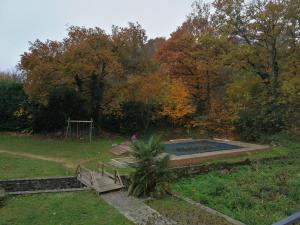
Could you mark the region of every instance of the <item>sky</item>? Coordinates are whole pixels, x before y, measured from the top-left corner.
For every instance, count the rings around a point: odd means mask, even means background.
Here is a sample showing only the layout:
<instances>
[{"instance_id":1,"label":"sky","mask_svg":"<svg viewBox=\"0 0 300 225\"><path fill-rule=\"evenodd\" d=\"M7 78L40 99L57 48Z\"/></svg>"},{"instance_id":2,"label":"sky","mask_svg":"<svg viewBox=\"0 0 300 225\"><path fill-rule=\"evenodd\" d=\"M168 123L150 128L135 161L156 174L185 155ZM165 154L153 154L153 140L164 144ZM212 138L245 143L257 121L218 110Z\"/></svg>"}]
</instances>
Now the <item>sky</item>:
<instances>
[{"instance_id":1,"label":"sky","mask_svg":"<svg viewBox=\"0 0 300 225\"><path fill-rule=\"evenodd\" d=\"M72 25L90 27L99 27L110 33L112 25L125 26L130 22L139 22L146 31L149 38L158 37L168 37L170 33L176 30L182 23L191 11L191 6L194 0L0 0L0 71L5 71L13 69L20 59L20 55L27 51L30 43L37 39L44 41L48 39L55 40L62 40L67 34L66 29Z\"/></svg>"}]
</instances>

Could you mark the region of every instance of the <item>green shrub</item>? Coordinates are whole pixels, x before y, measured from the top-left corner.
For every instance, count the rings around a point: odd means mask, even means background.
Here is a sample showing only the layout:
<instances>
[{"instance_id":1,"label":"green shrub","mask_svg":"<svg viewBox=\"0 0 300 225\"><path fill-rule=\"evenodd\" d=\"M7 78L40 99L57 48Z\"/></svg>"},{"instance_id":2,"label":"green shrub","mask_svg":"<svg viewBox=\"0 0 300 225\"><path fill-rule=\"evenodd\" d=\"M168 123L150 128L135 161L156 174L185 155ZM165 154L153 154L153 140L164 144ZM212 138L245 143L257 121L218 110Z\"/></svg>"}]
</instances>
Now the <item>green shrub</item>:
<instances>
[{"instance_id":1,"label":"green shrub","mask_svg":"<svg viewBox=\"0 0 300 225\"><path fill-rule=\"evenodd\" d=\"M30 126L29 115L27 108L28 104L27 102L27 98L23 90L23 85L14 81L10 80L0 80L0 130L9 131L21 131L28 128Z\"/></svg>"},{"instance_id":2,"label":"green shrub","mask_svg":"<svg viewBox=\"0 0 300 225\"><path fill-rule=\"evenodd\" d=\"M285 129L285 125L284 118L286 107L281 104L276 103L274 104L262 104L258 107L253 109L248 109L244 111L240 112L238 120L234 124L238 134L243 140L250 141L254 141L258 140L263 142L267 142L271 141L265 137L278 133Z\"/></svg>"}]
</instances>

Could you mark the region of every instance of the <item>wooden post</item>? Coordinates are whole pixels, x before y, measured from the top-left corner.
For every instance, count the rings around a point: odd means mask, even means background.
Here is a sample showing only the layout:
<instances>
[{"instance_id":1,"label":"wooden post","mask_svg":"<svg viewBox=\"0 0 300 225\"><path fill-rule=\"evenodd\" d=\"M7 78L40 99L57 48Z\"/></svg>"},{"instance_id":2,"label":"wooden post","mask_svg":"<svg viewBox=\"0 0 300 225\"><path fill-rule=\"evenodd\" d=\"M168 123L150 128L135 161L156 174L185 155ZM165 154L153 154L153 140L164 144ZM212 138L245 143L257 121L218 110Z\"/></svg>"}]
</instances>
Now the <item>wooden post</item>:
<instances>
[{"instance_id":1,"label":"wooden post","mask_svg":"<svg viewBox=\"0 0 300 225\"><path fill-rule=\"evenodd\" d=\"M118 171L114 170L114 183L118 182L117 181L117 172Z\"/></svg>"},{"instance_id":2,"label":"wooden post","mask_svg":"<svg viewBox=\"0 0 300 225\"><path fill-rule=\"evenodd\" d=\"M68 118L67 123L66 135L65 138L69 137L68 136L69 129L70 123L70 118Z\"/></svg>"},{"instance_id":3,"label":"wooden post","mask_svg":"<svg viewBox=\"0 0 300 225\"><path fill-rule=\"evenodd\" d=\"M91 185L93 186L93 178L92 171L88 174L90 174Z\"/></svg>"},{"instance_id":4,"label":"wooden post","mask_svg":"<svg viewBox=\"0 0 300 225\"><path fill-rule=\"evenodd\" d=\"M93 118L91 118L90 127L89 138L91 144L92 138L92 130L93 122Z\"/></svg>"},{"instance_id":5,"label":"wooden post","mask_svg":"<svg viewBox=\"0 0 300 225\"><path fill-rule=\"evenodd\" d=\"M76 123L76 138L78 138L78 123Z\"/></svg>"}]
</instances>

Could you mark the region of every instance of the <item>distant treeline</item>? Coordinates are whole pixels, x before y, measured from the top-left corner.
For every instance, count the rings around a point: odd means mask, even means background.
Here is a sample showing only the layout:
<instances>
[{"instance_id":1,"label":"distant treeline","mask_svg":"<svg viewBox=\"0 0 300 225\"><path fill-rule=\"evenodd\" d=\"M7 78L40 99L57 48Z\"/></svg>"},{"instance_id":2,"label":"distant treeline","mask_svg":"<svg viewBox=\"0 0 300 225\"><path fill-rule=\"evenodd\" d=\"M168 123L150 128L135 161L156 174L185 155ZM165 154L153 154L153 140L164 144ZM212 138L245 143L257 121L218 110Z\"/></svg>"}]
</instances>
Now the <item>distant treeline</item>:
<instances>
[{"instance_id":1,"label":"distant treeline","mask_svg":"<svg viewBox=\"0 0 300 225\"><path fill-rule=\"evenodd\" d=\"M22 78L15 81L8 76L0 75L0 130L30 130L36 132L51 132L63 128L67 118L94 118L97 127L116 132L128 132L145 130L164 126L181 127L189 131L194 130L210 135L238 135L245 140L257 140L271 134L285 130L297 135L300 127L300 6L298 0L255 0L249 1L225 0L217 0L212 4L194 3L191 12L183 23L168 39L162 38L148 39L145 30L137 23L130 23L125 27L113 26L111 35L99 28L89 28L73 26L68 29L68 35L61 41L48 40L44 42L37 40L32 43L28 51L23 54L17 67Z\"/></svg>"}]
</instances>

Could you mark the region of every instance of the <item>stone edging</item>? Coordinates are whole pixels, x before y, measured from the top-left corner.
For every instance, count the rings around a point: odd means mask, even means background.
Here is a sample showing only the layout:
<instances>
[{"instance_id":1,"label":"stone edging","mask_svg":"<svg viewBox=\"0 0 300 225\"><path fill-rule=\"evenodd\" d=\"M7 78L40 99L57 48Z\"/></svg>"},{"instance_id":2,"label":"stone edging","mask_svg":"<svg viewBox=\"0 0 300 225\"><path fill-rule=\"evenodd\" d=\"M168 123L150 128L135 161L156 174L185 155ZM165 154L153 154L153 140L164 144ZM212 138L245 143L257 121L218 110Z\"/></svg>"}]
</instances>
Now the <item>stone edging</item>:
<instances>
[{"instance_id":1,"label":"stone edging","mask_svg":"<svg viewBox=\"0 0 300 225\"><path fill-rule=\"evenodd\" d=\"M30 191L26 191L12 192L8 192L9 195L22 195L33 194L50 193L54 193L69 192L73 192L90 191L91 189L87 187L85 188L77 188L63 189L47 190Z\"/></svg>"},{"instance_id":2,"label":"stone edging","mask_svg":"<svg viewBox=\"0 0 300 225\"><path fill-rule=\"evenodd\" d=\"M223 218L234 225L247 225L243 223L226 215L215 210L206 206L191 199L186 197L181 196L175 193L169 193L176 198L184 201L188 203L196 206L202 209L211 214L213 214Z\"/></svg>"},{"instance_id":3,"label":"stone edging","mask_svg":"<svg viewBox=\"0 0 300 225\"><path fill-rule=\"evenodd\" d=\"M71 175L69 176L61 176L45 177L40 177L24 178L20 178L4 179L0 179L1 182L10 181L24 181L39 180L49 180L54 179L69 178L73 178L77 176L73 176Z\"/></svg>"}]
</instances>

